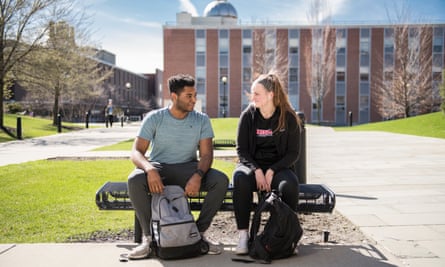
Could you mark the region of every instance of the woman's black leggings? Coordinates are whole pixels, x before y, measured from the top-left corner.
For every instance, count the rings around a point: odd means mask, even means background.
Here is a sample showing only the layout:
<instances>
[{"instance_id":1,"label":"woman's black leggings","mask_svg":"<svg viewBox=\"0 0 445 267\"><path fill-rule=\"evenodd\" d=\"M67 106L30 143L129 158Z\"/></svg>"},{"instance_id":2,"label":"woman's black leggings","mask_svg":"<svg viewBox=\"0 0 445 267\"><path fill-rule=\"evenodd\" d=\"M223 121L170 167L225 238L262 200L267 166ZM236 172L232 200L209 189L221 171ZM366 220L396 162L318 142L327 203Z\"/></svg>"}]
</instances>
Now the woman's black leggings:
<instances>
[{"instance_id":1,"label":"woman's black leggings","mask_svg":"<svg viewBox=\"0 0 445 267\"><path fill-rule=\"evenodd\" d=\"M251 206L253 199L253 192L257 191L256 181L254 171L247 174L245 172L246 166L240 168L236 168L233 175L233 179L234 189L233 194L234 210L238 229L248 229L249 227ZM299 187L298 178L294 172L290 168L276 172L272 180L271 188L277 190L280 194L283 201L290 207L295 210L298 204Z\"/></svg>"}]
</instances>

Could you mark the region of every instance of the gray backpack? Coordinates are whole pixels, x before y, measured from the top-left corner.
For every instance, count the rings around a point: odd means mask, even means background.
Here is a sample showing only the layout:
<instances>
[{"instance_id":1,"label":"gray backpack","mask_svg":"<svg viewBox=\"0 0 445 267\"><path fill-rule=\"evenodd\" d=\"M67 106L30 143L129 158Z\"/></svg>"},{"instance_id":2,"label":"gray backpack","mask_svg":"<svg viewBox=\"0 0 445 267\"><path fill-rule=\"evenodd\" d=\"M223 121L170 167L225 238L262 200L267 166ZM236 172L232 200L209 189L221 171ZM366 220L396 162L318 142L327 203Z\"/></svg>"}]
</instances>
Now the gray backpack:
<instances>
[{"instance_id":1,"label":"gray backpack","mask_svg":"<svg viewBox=\"0 0 445 267\"><path fill-rule=\"evenodd\" d=\"M153 239L153 248L158 257L162 259L176 259L194 257L208 252L208 244L203 241L190 210L188 200L185 195L183 189L179 186L171 185L165 186L163 194L152 194L152 223L151 223Z\"/></svg>"}]
</instances>

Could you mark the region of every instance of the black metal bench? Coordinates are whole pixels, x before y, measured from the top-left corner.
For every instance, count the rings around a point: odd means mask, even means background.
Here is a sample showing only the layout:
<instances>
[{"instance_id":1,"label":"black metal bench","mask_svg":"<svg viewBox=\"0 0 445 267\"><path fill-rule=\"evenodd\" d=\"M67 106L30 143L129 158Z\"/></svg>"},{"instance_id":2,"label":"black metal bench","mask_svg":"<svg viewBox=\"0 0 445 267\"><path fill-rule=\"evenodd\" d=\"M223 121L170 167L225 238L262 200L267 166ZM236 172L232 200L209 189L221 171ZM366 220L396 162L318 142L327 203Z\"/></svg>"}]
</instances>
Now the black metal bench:
<instances>
[{"instance_id":1,"label":"black metal bench","mask_svg":"<svg viewBox=\"0 0 445 267\"><path fill-rule=\"evenodd\" d=\"M300 189L298 205L296 211L300 213L310 213L317 212L328 213L332 212L335 206L335 193L329 188L322 184L300 184ZM133 210L132 204L128 195L127 182L106 182L96 193L96 204L100 210ZM207 192L200 192L196 197L189 197L189 201L191 210L197 211L201 210L202 204L205 196ZM229 187L223 202L220 208L220 211L233 211L233 202L232 198L233 194L233 187ZM137 219L135 216L135 242L139 243L141 240L141 229ZM252 202L252 210L254 210L256 204Z\"/></svg>"},{"instance_id":2,"label":"black metal bench","mask_svg":"<svg viewBox=\"0 0 445 267\"><path fill-rule=\"evenodd\" d=\"M217 139L213 140L213 145L215 148L222 147L236 147L236 141L232 139Z\"/></svg>"}]
</instances>

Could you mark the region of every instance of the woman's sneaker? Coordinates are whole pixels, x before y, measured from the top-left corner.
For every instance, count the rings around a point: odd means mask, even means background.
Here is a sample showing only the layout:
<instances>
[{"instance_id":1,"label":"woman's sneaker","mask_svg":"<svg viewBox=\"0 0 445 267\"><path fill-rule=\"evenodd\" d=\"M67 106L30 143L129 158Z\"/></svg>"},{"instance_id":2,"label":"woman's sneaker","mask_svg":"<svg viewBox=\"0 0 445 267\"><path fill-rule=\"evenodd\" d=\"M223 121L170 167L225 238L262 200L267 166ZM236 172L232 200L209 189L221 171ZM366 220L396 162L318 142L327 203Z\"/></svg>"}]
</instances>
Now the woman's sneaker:
<instances>
[{"instance_id":1,"label":"woman's sneaker","mask_svg":"<svg viewBox=\"0 0 445 267\"><path fill-rule=\"evenodd\" d=\"M134 260L147 258L149 255L151 251L150 245L151 241L150 238L144 236L143 238L143 242L138 246L133 249L128 255L128 259Z\"/></svg>"},{"instance_id":2,"label":"woman's sneaker","mask_svg":"<svg viewBox=\"0 0 445 267\"><path fill-rule=\"evenodd\" d=\"M240 231L238 244L236 248L235 253L238 255L244 255L248 254L248 245L249 237L247 233L247 230L246 232L242 231Z\"/></svg>"}]
</instances>

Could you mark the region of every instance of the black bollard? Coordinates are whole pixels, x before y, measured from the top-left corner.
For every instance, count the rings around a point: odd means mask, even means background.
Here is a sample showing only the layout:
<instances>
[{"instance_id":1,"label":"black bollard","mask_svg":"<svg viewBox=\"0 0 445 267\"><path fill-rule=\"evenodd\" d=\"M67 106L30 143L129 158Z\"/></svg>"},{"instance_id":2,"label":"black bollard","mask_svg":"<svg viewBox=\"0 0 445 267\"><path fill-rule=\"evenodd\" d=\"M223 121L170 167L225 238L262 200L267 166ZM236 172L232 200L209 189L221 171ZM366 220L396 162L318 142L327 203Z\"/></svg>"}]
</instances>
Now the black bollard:
<instances>
[{"instance_id":1,"label":"black bollard","mask_svg":"<svg viewBox=\"0 0 445 267\"><path fill-rule=\"evenodd\" d=\"M120 119L121 123L121 127L123 127L124 119L122 115Z\"/></svg>"},{"instance_id":2,"label":"black bollard","mask_svg":"<svg viewBox=\"0 0 445 267\"><path fill-rule=\"evenodd\" d=\"M353 126L352 125L353 114L352 111L349 111L348 115L349 119L349 126Z\"/></svg>"},{"instance_id":3,"label":"black bollard","mask_svg":"<svg viewBox=\"0 0 445 267\"><path fill-rule=\"evenodd\" d=\"M307 158L306 151L306 138L305 121L305 117L303 112L297 112L297 114L302 122L301 126L300 145L300 156L297 162L296 163L296 173L299 179L299 183L302 184L306 184L307 182L306 161L306 156Z\"/></svg>"},{"instance_id":4,"label":"black bollard","mask_svg":"<svg viewBox=\"0 0 445 267\"><path fill-rule=\"evenodd\" d=\"M57 116L57 123L58 133L61 133L62 131L62 119L60 113L58 113Z\"/></svg>"},{"instance_id":5,"label":"black bollard","mask_svg":"<svg viewBox=\"0 0 445 267\"><path fill-rule=\"evenodd\" d=\"M17 138L18 140L22 140L23 139L22 134L22 128L21 117L17 117L16 125L17 133Z\"/></svg>"}]
</instances>

